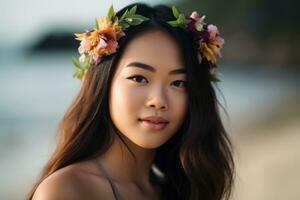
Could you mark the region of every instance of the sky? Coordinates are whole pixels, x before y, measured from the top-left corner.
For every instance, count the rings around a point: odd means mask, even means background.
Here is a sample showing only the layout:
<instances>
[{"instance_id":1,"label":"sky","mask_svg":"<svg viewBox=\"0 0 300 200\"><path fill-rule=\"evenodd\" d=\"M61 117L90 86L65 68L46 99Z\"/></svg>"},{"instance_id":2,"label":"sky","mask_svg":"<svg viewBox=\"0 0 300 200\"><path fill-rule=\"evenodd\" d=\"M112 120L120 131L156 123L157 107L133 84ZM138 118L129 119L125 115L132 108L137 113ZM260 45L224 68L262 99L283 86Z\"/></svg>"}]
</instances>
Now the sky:
<instances>
[{"instance_id":1,"label":"sky","mask_svg":"<svg viewBox=\"0 0 300 200\"><path fill-rule=\"evenodd\" d=\"M29 44L33 41L42 36L46 32L50 30L56 29L59 31L68 28L75 28L82 27L85 29L90 29L94 27L94 21L96 17L100 17L106 15L107 11L111 4L113 4L116 11L129 3L140 2L145 2L151 5L163 2L164 3L177 2L177 0L142 0L138 1L134 0L112 0L108 1L100 0L46 0L0 0L0 6L2 11L0 13L0 47L13 46L20 46Z\"/></svg>"}]
</instances>

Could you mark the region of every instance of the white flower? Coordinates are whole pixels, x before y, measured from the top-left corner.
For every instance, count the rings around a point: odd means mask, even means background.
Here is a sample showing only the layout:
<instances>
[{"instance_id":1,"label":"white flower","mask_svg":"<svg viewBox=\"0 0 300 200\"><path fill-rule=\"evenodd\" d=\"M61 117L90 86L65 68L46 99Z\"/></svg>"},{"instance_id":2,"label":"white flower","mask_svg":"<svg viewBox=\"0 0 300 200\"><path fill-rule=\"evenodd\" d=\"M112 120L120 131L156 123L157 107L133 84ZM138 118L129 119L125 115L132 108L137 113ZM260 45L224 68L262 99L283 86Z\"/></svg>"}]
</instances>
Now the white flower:
<instances>
[{"instance_id":1,"label":"white flower","mask_svg":"<svg viewBox=\"0 0 300 200\"><path fill-rule=\"evenodd\" d=\"M86 56L87 55L83 54L79 57L79 62L84 63L86 58Z\"/></svg>"}]
</instances>

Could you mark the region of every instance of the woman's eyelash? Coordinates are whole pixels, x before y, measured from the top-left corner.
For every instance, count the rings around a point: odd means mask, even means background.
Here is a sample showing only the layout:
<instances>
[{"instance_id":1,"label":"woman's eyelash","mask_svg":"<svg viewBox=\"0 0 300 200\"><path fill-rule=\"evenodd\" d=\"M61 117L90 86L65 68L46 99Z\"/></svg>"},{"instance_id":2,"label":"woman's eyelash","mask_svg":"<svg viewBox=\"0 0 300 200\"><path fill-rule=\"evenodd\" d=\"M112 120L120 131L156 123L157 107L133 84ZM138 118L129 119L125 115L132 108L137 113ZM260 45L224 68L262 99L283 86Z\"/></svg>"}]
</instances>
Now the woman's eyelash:
<instances>
[{"instance_id":1,"label":"woman's eyelash","mask_svg":"<svg viewBox=\"0 0 300 200\"><path fill-rule=\"evenodd\" d=\"M174 83L183 83L183 86L181 87L179 88L183 88L182 87L185 88L186 88L186 83L187 85L186 81L178 80L173 82Z\"/></svg>"},{"instance_id":2,"label":"woman's eyelash","mask_svg":"<svg viewBox=\"0 0 300 200\"><path fill-rule=\"evenodd\" d=\"M141 79L145 79L147 81L143 76L139 75L136 75L129 77L126 79L130 79L136 82L140 82L139 83L142 81L136 81L139 79L140 80Z\"/></svg>"},{"instance_id":3,"label":"woman's eyelash","mask_svg":"<svg viewBox=\"0 0 300 200\"><path fill-rule=\"evenodd\" d=\"M139 83L142 83L143 78L146 82L148 82L146 78L140 75L136 75L126 78L129 79ZM184 86L179 86L181 89L182 87L185 88L186 86L186 81L180 80L175 80L177 81L173 81L172 83L174 86L174 83L177 83L178 86L178 83ZM177 85L176 87L178 87Z\"/></svg>"}]
</instances>

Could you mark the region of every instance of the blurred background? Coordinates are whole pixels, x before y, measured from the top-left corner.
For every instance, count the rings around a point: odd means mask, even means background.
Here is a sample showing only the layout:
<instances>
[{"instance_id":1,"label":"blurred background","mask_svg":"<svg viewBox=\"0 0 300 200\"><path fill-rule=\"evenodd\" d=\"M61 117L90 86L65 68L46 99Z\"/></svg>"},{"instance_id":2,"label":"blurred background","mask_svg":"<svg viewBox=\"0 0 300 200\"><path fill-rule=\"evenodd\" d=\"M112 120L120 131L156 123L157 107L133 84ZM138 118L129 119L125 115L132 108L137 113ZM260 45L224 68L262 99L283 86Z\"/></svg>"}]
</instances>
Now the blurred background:
<instances>
[{"instance_id":1,"label":"blurred background","mask_svg":"<svg viewBox=\"0 0 300 200\"><path fill-rule=\"evenodd\" d=\"M299 53L300 35L299 1L293 0L280 1L276 0L229 0L225 1L207 0L198 1L194 0L177 1L165 0L152 1L139 1L153 5L161 3L177 6L180 11L190 13L194 10L207 16L206 21L217 25L226 42L223 51L223 57L220 61L219 68L222 74L219 97L228 114L222 113L224 123L233 141L236 166L236 183L232 200L300 200L300 89L300 57ZM78 44L74 39L73 33L93 28L95 18L105 15L110 5L113 4L116 10L136 1L122 0L107 1L95 0L80 1L76 0L31 0L21 1L15 0L5 1L1 0L0 24L0 156L0 200L24 199L32 186L55 147L56 129L61 118L80 88L80 81L71 77L75 70L71 61L72 56L78 56L77 50Z\"/></svg>"}]
</instances>

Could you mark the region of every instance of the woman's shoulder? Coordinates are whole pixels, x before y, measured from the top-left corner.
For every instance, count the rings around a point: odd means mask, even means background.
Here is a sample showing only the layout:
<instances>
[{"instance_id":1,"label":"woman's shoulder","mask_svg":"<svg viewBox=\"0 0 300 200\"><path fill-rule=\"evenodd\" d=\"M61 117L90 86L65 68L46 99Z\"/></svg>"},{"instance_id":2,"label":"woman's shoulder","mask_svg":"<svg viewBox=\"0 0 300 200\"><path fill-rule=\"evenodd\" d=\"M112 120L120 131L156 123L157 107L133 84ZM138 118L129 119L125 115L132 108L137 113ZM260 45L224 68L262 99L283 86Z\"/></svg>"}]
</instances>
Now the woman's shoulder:
<instances>
[{"instance_id":1,"label":"woman's shoulder","mask_svg":"<svg viewBox=\"0 0 300 200\"><path fill-rule=\"evenodd\" d=\"M89 200L98 199L98 200L105 199L113 199L113 196L111 194L110 186L106 179L100 174L96 174L93 168L90 163L86 162L81 162L70 165L56 171L42 181L36 190L34 194L33 200L58 200L62 199L64 200L91 199Z\"/></svg>"}]
</instances>

